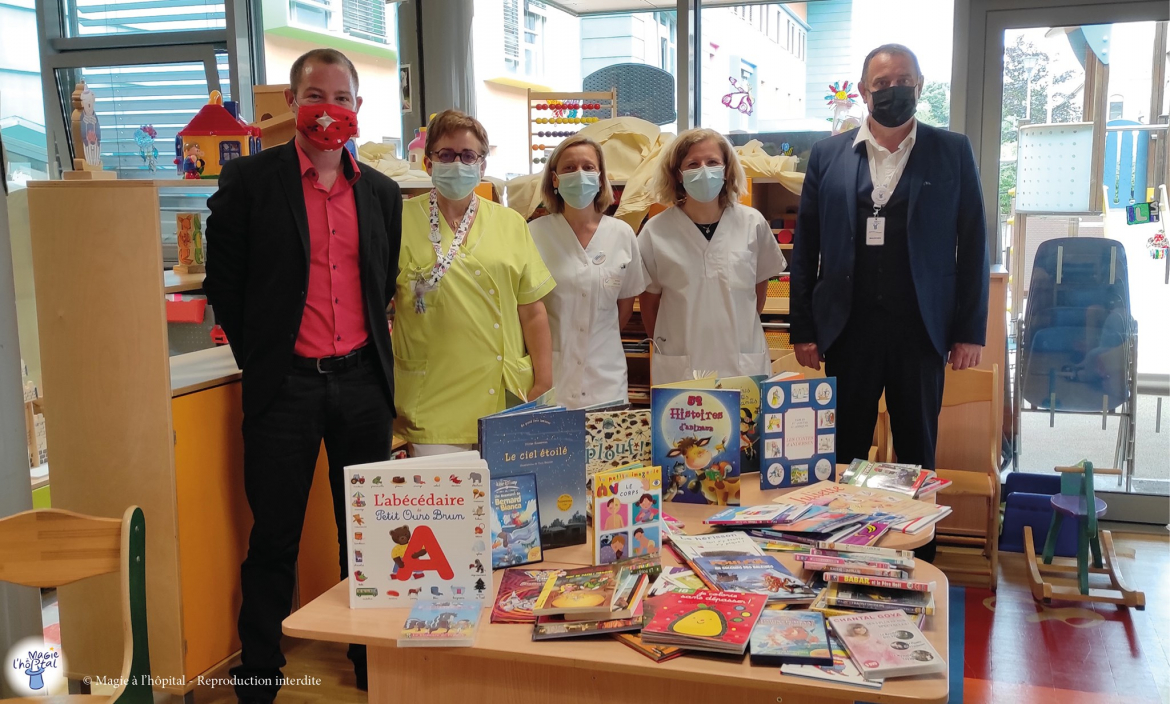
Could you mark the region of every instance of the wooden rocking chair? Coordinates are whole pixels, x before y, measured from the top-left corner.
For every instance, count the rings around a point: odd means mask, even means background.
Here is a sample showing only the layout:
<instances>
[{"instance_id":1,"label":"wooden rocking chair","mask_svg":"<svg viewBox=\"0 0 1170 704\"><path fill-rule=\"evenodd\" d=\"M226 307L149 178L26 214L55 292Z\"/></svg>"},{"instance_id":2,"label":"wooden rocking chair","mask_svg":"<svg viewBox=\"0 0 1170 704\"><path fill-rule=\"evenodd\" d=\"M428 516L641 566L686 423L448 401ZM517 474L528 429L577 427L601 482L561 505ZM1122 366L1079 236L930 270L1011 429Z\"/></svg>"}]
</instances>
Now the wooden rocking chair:
<instances>
[{"instance_id":1,"label":"wooden rocking chair","mask_svg":"<svg viewBox=\"0 0 1170 704\"><path fill-rule=\"evenodd\" d=\"M1037 561L1031 527L1024 526L1024 545L1028 560L1031 591L1035 599L1050 603L1052 599L1112 603L1145 610L1145 593L1129 589L1120 571L1110 532L1098 529L1098 519L1106 513L1107 503L1095 497L1093 465L1085 460L1075 466L1055 468L1061 475L1061 493L1051 498L1053 514L1041 561ZM1078 520L1078 542L1076 564L1053 564L1057 537L1065 516ZM1089 574L1108 575L1110 588L1092 588L1089 581ZM1097 474L1119 475L1119 469L1098 469ZM1075 574L1076 587L1068 584L1072 580ZM1046 575L1051 581L1044 581Z\"/></svg>"}]
</instances>

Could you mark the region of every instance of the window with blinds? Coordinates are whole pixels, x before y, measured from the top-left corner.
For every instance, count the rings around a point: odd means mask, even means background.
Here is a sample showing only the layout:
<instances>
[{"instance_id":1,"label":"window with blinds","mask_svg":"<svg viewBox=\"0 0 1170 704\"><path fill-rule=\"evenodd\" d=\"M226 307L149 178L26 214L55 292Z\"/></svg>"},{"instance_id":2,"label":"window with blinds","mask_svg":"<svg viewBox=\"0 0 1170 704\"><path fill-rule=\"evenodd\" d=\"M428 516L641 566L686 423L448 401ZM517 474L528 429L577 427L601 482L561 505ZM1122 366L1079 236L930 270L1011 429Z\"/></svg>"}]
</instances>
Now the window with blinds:
<instances>
[{"instance_id":1,"label":"window with blinds","mask_svg":"<svg viewBox=\"0 0 1170 704\"><path fill-rule=\"evenodd\" d=\"M65 33L69 37L171 31L188 31L226 28L225 6L222 0L68 0L63 4Z\"/></svg>"},{"instance_id":2,"label":"window with blinds","mask_svg":"<svg viewBox=\"0 0 1170 704\"><path fill-rule=\"evenodd\" d=\"M505 64L509 71L514 72L518 69L520 57L520 0L503 0L504 22L504 30L503 34L504 44L504 58Z\"/></svg>"},{"instance_id":3,"label":"window with blinds","mask_svg":"<svg viewBox=\"0 0 1170 704\"><path fill-rule=\"evenodd\" d=\"M384 0L342 0L342 7L343 31L352 36L370 41L384 44L388 43L387 30L386 9Z\"/></svg>"}]
</instances>

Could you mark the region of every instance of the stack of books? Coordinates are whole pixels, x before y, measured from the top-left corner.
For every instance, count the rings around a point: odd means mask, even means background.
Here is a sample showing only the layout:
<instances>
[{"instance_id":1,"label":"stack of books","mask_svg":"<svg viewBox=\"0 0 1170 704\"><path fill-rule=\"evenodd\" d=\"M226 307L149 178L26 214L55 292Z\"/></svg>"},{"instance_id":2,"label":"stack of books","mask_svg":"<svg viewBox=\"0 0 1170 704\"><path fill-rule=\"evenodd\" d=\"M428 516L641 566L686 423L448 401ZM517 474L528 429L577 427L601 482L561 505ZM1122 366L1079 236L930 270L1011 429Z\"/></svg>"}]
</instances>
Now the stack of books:
<instances>
[{"instance_id":1,"label":"stack of books","mask_svg":"<svg viewBox=\"0 0 1170 704\"><path fill-rule=\"evenodd\" d=\"M748 535L738 532L686 536L678 535L673 538L672 545L678 555L710 591L730 592L764 596L766 603L809 604L816 598L816 591L794 575L775 558L766 554Z\"/></svg>"},{"instance_id":2,"label":"stack of books","mask_svg":"<svg viewBox=\"0 0 1170 704\"><path fill-rule=\"evenodd\" d=\"M531 612L535 618L533 640L542 640L587 635L605 634L639 630L644 622L642 602L655 575L661 571L661 565L655 560L641 558L613 564L558 571L550 575L533 604Z\"/></svg>"},{"instance_id":3,"label":"stack of books","mask_svg":"<svg viewBox=\"0 0 1170 704\"><path fill-rule=\"evenodd\" d=\"M777 504L821 507L838 513L861 514L866 524L887 523L886 529L907 534L918 534L951 513L951 507L914 499L905 494L880 489L828 482L823 482L794 490L774 500ZM808 520L820 514L806 514L801 520ZM836 541L835 537L820 540Z\"/></svg>"},{"instance_id":4,"label":"stack of books","mask_svg":"<svg viewBox=\"0 0 1170 704\"><path fill-rule=\"evenodd\" d=\"M855 459L841 476L841 483L862 487L881 489L906 495L915 498L938 491L952 483L949 479L939 479L934 471L922 468L918 465L870 462L865 460Z\"/></svg>"}]
</instances>

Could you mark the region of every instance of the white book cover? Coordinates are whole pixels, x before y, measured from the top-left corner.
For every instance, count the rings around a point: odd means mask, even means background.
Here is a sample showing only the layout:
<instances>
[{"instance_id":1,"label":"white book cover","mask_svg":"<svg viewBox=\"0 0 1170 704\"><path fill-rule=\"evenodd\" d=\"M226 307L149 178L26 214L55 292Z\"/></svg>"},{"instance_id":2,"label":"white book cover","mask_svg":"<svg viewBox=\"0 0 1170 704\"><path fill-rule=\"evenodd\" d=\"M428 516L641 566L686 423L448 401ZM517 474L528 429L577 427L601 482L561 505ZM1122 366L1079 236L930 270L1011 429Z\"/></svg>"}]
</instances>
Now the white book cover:
<instances>
[{"instance_id":1,"label":"white book cover","mask_svg":"<svg viewBox=\"0 0 1170 704\"><path fill-rule=\"evenodd\" d=\"M676 549L690 560L702 557L763 556L765 552L744 532L724 532L698 535L673 535L671 540Z\"/></svg>"},{"instance_id":2,"label":"white book cover","mask_svg":"<svg viewBox=\"0 0 1170 704\"><path fill-rule=\"evenodd\" d=\"M487 465L475 452L347 466L347 548L349 552L349 595L351 608L391 608L411 606L415 600L474 601L489 605L493 596L489 533L490 483Z\"/></svg>"},{"instance_id":3,"label":"white book cover","mask_svg":"<svg viewBox=\"0 0 1170 704\"><path fill-rule=\"evenodd\" d=\"M867 679L874 680L892 677L939 673L945 672L947 665L911 619L900 609L830 617L829 622L834 632L845 646L854 663Z\"/></svg>"}]
</instances>

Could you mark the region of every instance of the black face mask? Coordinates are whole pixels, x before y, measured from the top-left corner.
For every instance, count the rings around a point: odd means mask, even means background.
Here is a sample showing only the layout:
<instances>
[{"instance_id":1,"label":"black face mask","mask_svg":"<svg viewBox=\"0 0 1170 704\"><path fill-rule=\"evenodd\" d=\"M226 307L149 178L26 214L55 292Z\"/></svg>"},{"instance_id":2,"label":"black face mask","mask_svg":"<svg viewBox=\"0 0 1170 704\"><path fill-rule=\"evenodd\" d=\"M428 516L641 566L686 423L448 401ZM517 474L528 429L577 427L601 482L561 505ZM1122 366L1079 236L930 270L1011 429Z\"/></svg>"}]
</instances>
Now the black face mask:
<instances>
[{"instance_id":1,"label":"black face mask","mask_svg":"<svg viewBox=\"0 0 1170 704\"><path fill-rule=\"evenodd\" d=\"M916 86L892 86L871 92L872 109L871 116L881 125L888 128L894 128L904 124L914 116L917 108Z\"/></svg>"}]
</instances>

